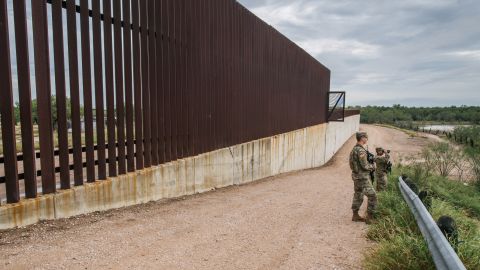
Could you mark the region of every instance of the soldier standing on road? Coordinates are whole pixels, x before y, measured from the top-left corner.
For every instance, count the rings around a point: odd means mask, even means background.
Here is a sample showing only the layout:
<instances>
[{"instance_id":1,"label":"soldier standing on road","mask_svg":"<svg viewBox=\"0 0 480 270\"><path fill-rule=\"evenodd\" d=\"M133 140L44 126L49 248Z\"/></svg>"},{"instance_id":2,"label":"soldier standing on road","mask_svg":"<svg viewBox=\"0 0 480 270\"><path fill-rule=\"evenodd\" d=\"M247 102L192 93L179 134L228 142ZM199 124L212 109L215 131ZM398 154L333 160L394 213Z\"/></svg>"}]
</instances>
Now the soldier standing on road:
<instances>
[{"instance_id":1,"label":"soldier standing on road","mask_svg":"<svg viewBox=\"0 0 480 270\"><path fill-rule=\"evenodd\" d=\"M350 154L349 161L350 167L352 171L352 177L354 184L354 193L352 205L353 214L352 221L359 222L365 222L369 225L373 217L373 215L376 208L377 200L376 193L370 181L370 172L375 170L374 165L368 163L367 158L367 153L365 146L368 141L368 136L366 132L358 132L356 135L357 142ZM361 217L358 212L364 200L364 196L368 197L367 215L366 218Z\"/></svg>"},{"instance_id":2,"label":"soldier standing on road","mask_svg":"<svg viewBox=\"0 0 480 270\"><path fill-rule=\"evenodd\" d=\"M390 160L390 156L383 148L379 147L376 150L377 155L375 158L376 169L375 172L375 178L377 181L376 189L378 192L386 190L387 184L387 170L388 164Z\"/></svg>"}]
</instances>

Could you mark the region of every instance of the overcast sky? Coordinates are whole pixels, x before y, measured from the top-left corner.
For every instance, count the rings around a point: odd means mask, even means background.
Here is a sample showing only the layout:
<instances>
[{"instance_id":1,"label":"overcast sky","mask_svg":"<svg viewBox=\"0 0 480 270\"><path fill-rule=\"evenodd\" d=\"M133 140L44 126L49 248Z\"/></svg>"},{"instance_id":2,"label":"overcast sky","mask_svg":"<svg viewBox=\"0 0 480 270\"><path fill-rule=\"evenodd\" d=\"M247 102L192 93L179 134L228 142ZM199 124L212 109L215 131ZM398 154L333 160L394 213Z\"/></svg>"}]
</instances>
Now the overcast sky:
<instances>
[{"instance_id":1,"label":"overcast sky","mask_svg":"<svg viewBox=\"0 0 480 270\"><path fill-rule=\"evenodd\" d=\"M347 90L347 105L387 105L398 104L417 106L480 105L480 0L404 0L400 1L362 0L237 0L258 16L274 27L315 57L332 71L331 90Z\"/></svg>"}]
</instances>

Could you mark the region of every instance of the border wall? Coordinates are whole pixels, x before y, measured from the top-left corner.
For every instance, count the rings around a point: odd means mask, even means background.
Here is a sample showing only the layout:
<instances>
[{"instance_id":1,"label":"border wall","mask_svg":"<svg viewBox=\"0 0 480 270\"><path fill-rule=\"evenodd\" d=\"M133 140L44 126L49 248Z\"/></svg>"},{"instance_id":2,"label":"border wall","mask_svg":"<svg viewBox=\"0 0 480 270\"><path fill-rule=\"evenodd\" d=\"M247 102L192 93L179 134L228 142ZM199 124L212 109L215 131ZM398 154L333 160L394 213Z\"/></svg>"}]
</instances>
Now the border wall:
<instances>
[{"instance_id":1,"label":"border wall","mask_svg":"<svg viewBox=\"0 0 480 270\"><path fill-rule=\"evenodd\" d=\"M0 0L0 150L0 200L15 204L24 198L35 198L91 183L182 160L221 149L327 122L330 82L330 70L301 48L234 0L80 0Z\"/></svg>"},{"instance_id":2,"label":"border wall","mask_svg":"<svg viewBox=\"0 0 480 270\"><path fill-rule=\"evenodd\" d=\"M77 215L140 204L158 200L179 197L206 192L219 188L245 184L261 179L279 174L322 166L330 160L333 156L354 133L359 130L360 115L346 117L344 122L325 123L269 137L240 144L206 153L193 157L186 158L100 181L89 183L66 190L61 190L54 194L49 194L30 199L23 199L19 203L9 204L0 207L0 230L33 224L41 220L65 218Z\"/></svg>"}]
</instances>

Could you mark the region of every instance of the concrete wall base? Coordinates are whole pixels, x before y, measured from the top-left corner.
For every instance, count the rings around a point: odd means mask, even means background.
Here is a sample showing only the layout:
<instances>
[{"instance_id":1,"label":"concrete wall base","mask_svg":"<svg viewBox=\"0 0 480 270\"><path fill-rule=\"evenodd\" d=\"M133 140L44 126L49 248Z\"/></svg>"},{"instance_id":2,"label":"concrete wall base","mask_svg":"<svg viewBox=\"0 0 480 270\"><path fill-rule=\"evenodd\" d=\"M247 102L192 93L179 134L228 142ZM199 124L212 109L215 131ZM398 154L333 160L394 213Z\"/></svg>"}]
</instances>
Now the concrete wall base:
<instances>
[{"instance_id":1,"label":"concrete wall base","mask_svg":"<svg viewBox=\"0 0 480 270\"><path fill-rule=\"evenodd\" d=\"M359 129L360 115L346 117L345 122L338 122L318 125L242 144L187 158L109 179L86 184L67 190L62 190L54 194L42 196L35 199L25 199L17 203L0 206L0 229L6 229L33 224L41 220L64 218L94 212L134 205L162 199L180 197L209 191L213 189L244 184L261 179L283 173L318 167L329 161L351 135Z\"/></svg>"}]
</instances>

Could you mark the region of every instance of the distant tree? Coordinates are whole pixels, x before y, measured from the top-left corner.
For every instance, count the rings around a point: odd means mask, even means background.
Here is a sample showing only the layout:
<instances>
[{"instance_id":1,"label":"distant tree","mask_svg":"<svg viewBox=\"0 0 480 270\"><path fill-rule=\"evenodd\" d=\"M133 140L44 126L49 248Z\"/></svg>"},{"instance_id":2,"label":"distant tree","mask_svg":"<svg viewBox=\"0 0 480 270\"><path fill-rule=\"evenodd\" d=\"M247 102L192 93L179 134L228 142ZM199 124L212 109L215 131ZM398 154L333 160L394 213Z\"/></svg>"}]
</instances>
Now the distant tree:
<instances>
[{"instance_id":1,"label":"distant tree","mask_svg":"<svg viewBox=\"0 0 480 270\"><path fill-rule=\"evenodd\" d=\"M51 100L52 122L55 128L56 127L57 127L58 118L57 107L57 103L56 96L51 96ZM32 120L34 124L38 124L38 112L37 99L33 99L32 102ZM14 107L15 115L15 119L16 123L20 122L20 106L18 102L16 102ZM70 98L67 97L66 101L67 119L67 120L71 120L71 102ZM80 109L81 113L81 116L83 116L83 107L82 105Z\"/></svg>"},{"instance_id":2,"label":"distant tree","mask_svg":"<svg viewBox=\"0 0 480 270\"><path fill-rule=\"evenodd\" d=\"M469 106L455 107L456 106L448 107L441 107L427 108L423 107L413 108L403 106L396 104L391 107L376 106L356 107L361 110L361 119L362 123L382 123L391 124L399 122L424 121L453 122L467 122L476 124L480 123L480 107Z\"/></svg>"}]
</instances>

